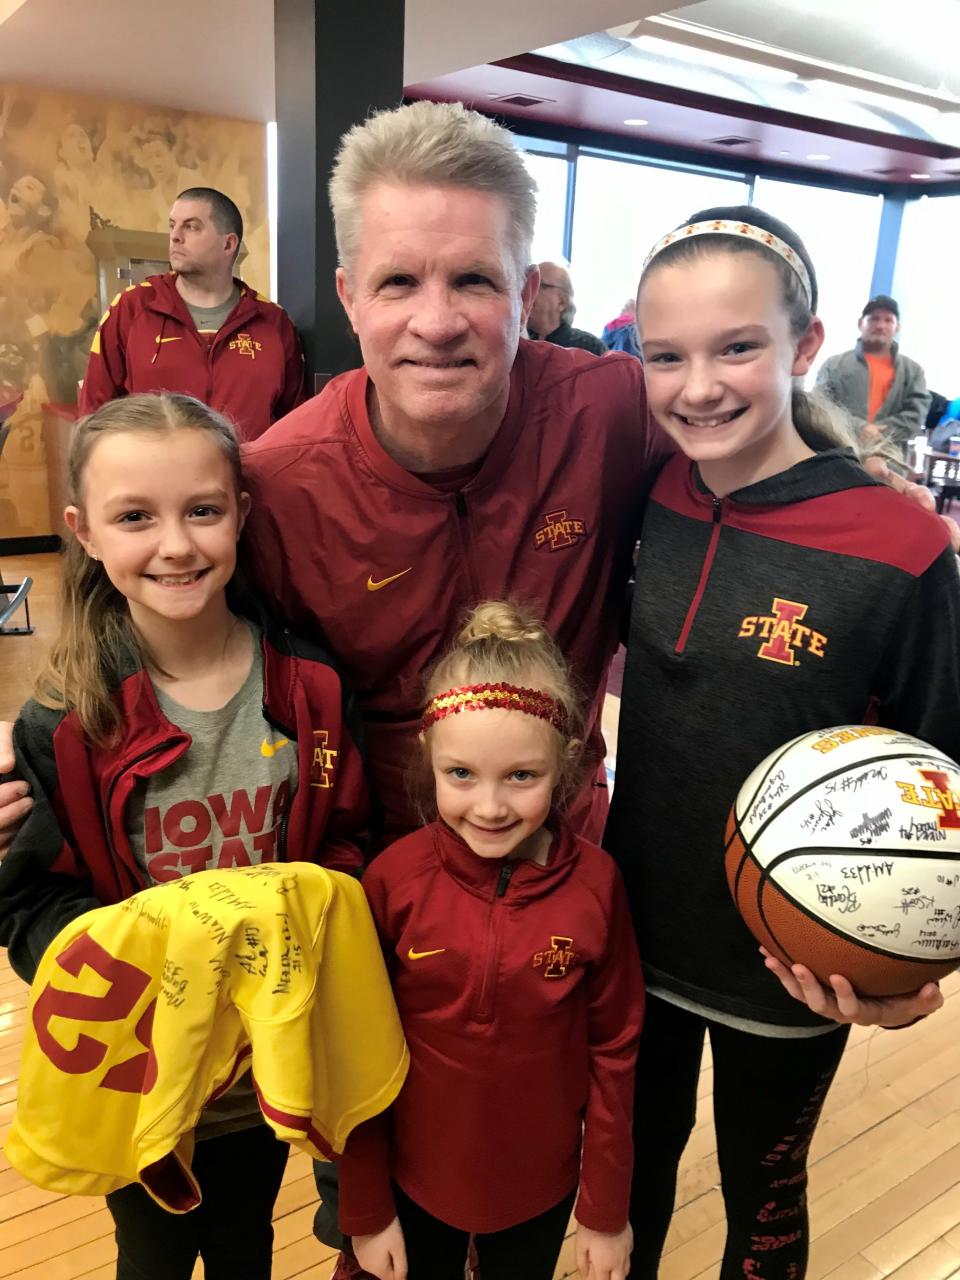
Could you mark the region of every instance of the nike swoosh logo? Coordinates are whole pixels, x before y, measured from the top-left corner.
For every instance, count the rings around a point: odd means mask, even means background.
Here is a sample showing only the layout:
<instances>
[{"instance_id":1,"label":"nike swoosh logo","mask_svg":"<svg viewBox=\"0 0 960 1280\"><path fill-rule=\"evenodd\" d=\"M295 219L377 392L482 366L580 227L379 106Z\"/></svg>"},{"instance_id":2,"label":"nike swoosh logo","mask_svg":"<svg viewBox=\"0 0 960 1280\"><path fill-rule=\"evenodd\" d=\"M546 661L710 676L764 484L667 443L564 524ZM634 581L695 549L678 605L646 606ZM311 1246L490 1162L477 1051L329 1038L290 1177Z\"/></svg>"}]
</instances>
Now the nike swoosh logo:
<instances>
[{"instance_id":1,"label":"nike swoosh logo","mask_svg":"<svg viewBox=\"0 0 960 1280\"><path fill-rule=\"evenodd\" d=\"M161 338L158 334L157 341L156 339L158 345L175 341L182 340L182 337L171 337Z\"/></svg>"},{"instance_id":2,"label":"nike swoosh logo","mask_svg":"<svg viewBox=\"0 0 960 1280\"><path fill-rule=\"evenodd\" d=\"M262 741L260 750L263 757L270 758L274 756L280 749L289 743L289 739L283 738L274 743L270 743L266 738Z\"/></svg>"},{"instance_id":3,"label":"nike swoosh logo","mask_svg":"<svg viewBox=\"0 0 960 1280\"><path fill-rule=\"evenodd\" d=\"M445 948L438 949L419 952L410 947L408 951L408 959L413 961L445 952Z\"/></svg>"},{"instance_id":4,"label":"nike swoosh logo","mask_svg":"<svg viewBox=\"0 0 960 1280\"><path fill-rule=\"evenodd\" d=\"M406 575L408 573L412 571L412 566L383 580L375 581L372 576L368 576L367 585L367 590L372 592L377 591Z\"/></svg>"}]
</instances>

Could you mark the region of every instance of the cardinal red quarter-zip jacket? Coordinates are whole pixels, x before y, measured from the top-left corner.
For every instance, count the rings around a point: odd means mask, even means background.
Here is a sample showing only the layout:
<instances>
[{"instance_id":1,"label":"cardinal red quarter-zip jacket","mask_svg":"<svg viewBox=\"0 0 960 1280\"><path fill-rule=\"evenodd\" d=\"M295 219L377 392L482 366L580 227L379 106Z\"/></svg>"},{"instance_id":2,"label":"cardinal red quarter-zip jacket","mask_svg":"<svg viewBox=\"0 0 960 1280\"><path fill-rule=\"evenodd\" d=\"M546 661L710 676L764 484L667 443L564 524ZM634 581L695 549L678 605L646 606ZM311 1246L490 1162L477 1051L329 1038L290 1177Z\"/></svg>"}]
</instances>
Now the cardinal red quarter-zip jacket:
<instances>
[{"instance_id":1,"label":"cardinal red quarter-zip jacket","mask_svg":"<svg viewBox=\"0 0 960 1280\"><path fill-rule=\"evenodd\" d=\"M117 294L95 334L79 399L80 412L85 415L110 400L130 394L163 391L192 395L227 416L236 426L241 439L250 440L260 435L275 421L295 408L303 400L303 360L297 332L284 310L236 279L241 297L209 346L200 335L176 286L174 272L152 277Z\"/></svg>"},{"instance_id":2,"label":"cardinal red quarter-zip jacket","mask_svg":"<svg viewBox=\"0 0 960 1280\"><path fill-rule=\"evenodd\" d=\"M459 492L447 492L404 470L378 443L366 411L369 382L365 369L344 374L245 451L243 468L254 500L244 535L258 586L275 612L303 635L318 636L337 655L361 705L371 770L392 838L417 825L407 798L406 773L416 742L425 673L452 643L468 610L484 599L506 598L530 604L544 619L594 705L593 746L600 746L598 724L608 665L616 647L644 498L669 449L663 434L648 422L641 364L619 352L602 358L540 342L522 341L512 370L507 414L476 475ZM606 812L606 786L601 770L571 811L571 821L586 838L599 840Z\"/></svg>"},{"instance_id":3,"label":"cardinal red quarter-zip jacket","mask_svg":"<svg viewBox=\"0 0 960 1280\"><path fill-rule=\"evenodd\" d=\"M626 1223L633 1155L631 1133L635 1059L643 1012L643 988L634 936L620 876L608 855L563 827L553 841L547 866L481 858L439 821L399 841L374 860L363 881L384 949L411 1056L411 1071L387 1121L364 1126L341 1166L341 1226L351 1234L370 1233L388 1225L394 1214L389 1176L426 1211L461 1230L500 1231L548 1210L579 1184L577 1221L600 1231L619 1231ZM392 1159L386 1154L392 1126Z\"/></svg>"}]
</instances>

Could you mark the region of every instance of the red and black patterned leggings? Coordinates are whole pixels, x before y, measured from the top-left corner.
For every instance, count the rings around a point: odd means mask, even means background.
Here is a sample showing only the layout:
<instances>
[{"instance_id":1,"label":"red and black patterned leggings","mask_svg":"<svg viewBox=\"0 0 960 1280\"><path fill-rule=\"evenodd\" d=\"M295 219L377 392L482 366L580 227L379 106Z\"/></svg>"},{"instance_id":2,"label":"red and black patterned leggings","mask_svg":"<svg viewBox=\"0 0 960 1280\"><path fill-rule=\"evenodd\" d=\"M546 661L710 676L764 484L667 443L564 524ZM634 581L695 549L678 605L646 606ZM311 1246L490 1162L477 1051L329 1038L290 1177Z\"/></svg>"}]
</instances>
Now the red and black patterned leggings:
<instances>
[{"instance_id":1,"label":"red and black patterned leggings","mask_svg":"<svg viewBox=\"0 0 960 1280\"><path fill-rule=\"evenodd\" d=\"M635 1165L631 1211L635 1247L629 1280L656 1280L659 1262L673 1210L678 1164L694 1125L697 1085L705 1031L709 1030L714 1070L714 1120L728 1233L719 1280L802 1280L806 1273L809 1238L806 1198L808 1148L849 1034L848 1026L810 1039L777 1039L735 1030L650 997L638 1057L635 1117Z\"/></svg>"}]
</instances>

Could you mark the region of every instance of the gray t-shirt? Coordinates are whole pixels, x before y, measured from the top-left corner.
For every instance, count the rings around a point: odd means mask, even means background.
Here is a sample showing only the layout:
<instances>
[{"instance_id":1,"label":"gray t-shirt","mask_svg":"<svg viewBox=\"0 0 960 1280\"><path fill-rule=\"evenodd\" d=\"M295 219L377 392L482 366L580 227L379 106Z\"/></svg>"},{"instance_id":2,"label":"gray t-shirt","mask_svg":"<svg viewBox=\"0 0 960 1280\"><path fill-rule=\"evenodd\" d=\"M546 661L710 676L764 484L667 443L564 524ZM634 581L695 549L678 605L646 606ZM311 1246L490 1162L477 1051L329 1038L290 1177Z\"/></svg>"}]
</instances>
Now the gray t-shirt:
<instances>
[{"instance_id":1,"label":"gray t-shirt","mask_svg":"<svg viewBox=\"0 0 960 1280\"><path fill-rule=\"evenodd\" d=\"M297 783L296 746L265 721L262 710L263 686L263 659L259 633L252 627L254 652L250 672L239 690L223 707L205 712L185 708L159 687L155 692L162 711L174 724L191 735L192 745L179 760L158 774L139 782L127 808L126 829L137 862L151 884L166 881L200 870L251 865L273 860L281 823Z\"/></svg>"},{"instance_id":2,"label":"gray t-shirt","mask_svg":"<svg viewBox=\"0 0 960 1280\"><path fill-rule=\"evenodd\" d=\"M239 288L234 285L228 298L221 304L215 307L201 307L192 305L184 300L191 316L198 331L201 335L208 335L210 339L217 333L227 319L239 300L240 294Z\"/></svg>"},{"instance_id":3,"label":"gray t-shirt","mask_svg":"<svg viewBox=\"0 0 960 1280\"><path fill-rule=\"evenodd\" d=\"M182 706L161 689L154 687L162 711L173 723L190 734L193 742L184 755L160 774L139 782L127 808L126 829L136 860L151 884L166 881L203 869L252 865L273 859L282 820L297 785L297 748L263 718L263 660L260 632L251 626L254 653L250 671L239 691L220 709L199 711ZM228 1092L204 1109L196 1130L197 1141L244 1129L263 1122L248 1071Z\"/></svg>"}]
</instances>

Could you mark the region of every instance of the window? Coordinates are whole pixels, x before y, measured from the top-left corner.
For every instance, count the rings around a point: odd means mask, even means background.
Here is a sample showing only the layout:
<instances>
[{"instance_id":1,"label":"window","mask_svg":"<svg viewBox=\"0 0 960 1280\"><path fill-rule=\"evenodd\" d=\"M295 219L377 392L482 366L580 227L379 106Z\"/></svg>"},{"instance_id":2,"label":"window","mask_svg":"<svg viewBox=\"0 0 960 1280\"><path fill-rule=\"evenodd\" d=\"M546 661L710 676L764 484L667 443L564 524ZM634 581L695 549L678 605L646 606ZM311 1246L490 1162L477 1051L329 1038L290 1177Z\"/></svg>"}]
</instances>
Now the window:
<instances>
[{"instance_id":1,"label":"window","mask_svg":"<svg viewBox=\"0 0 960 1280\"><path fill-rule=\"evenodd\" d=\"M533 246L533 262L563 259L564 236L568 175L570 163L566 158L529 153L524 154L525 163L538 185L537 203L538 207Z\"/></svg>"},{"instance_id":2,"label":"window","mask_svg":"<svg viewBox=\"0 0 960 1280\"><path fill-rule=\"evenodd\" d=\"M576 297L576 325L599 335L607 323L621 312L624 301L635 294L642 264L654 242L699 209L714 205L747 203L748 187L744 180L583 155L578 160L571 268Z\"/></svg>"},{"instance_id":3,"label":"window","mask_svg":"<svg viewBox=\"0 0 960 1280\"><path fill-rule=\"evenodd\" d=\"M893 293L901 307L901 332L897 335L904 354L919 362L924 367L928 387L950 399L960 396L960 355L951 317L960 277L960 244L956 235L960 210L960 196L925 197L907 204L904 213Z\"/></svg>"},{"instance_id":4,"label":"window","mask_svg":"<svg viewBox=\"0 0 960 1280\"><path fill-rule=\"evenodd\" d=\"M857 321L870 295L882 208L882 197L761 178L756 179L753 203L784 221L798 233L808 250L816 270L819 292L818 312L826 331L825 343L807 381L812 386L816 370L826 357L852 348L858 336Z\"/></svg>"}]
</instances>

